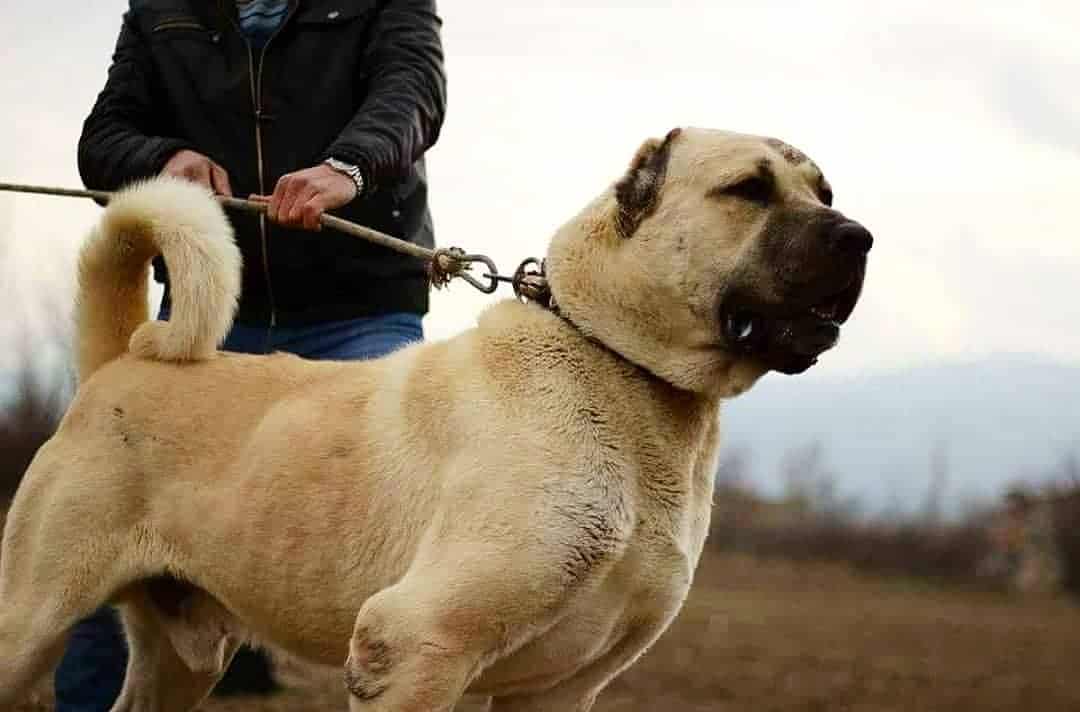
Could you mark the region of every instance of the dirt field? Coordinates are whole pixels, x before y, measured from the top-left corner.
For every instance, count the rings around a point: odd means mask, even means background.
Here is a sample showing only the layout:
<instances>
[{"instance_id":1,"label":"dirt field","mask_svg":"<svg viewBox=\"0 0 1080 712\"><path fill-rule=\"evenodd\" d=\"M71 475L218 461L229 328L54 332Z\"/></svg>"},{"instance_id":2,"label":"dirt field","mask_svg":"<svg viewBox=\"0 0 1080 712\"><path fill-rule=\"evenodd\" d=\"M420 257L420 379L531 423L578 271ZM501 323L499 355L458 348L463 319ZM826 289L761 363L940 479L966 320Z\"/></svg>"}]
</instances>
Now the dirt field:
<instances>
[{"instance_id":1,"label":"dirt field","mask_svg":"<svg viewBox=\"0 0 1080 712\"><path fill-rule=\"evenodd\" d=\"M1004 595L943 590L911 582L863 578L835 565L789 564L714 554L707 556L687 608L660 643L600 698L596 712L641 712L665 709L687 712L722 711L907 712L957 710L1048 712L1080 710L1080 679L1075 670L1080 657L1080 607L1061 600L1017 600ZM347 709L337 671L304 680L288 675L292 689L272 699L218 699L206 705L205 712L343 712ZM18 712L49 710L47 701L20 707Z\"/></svg>"}]
</instances>

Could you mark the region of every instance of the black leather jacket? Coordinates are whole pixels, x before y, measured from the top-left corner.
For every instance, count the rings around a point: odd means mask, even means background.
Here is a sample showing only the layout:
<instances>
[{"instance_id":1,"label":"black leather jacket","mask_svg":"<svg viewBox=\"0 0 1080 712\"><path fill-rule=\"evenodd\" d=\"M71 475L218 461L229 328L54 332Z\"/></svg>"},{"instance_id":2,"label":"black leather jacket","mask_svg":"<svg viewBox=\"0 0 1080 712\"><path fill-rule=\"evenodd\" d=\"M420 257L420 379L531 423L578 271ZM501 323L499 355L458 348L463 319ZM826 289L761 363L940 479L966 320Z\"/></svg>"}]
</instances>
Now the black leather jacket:
<instances>
[{"instance_id":1,"label":"black leather jacket","mask_svg":"<svg viewBox=\"0 0 1080 712\"><path fill-rule=\"evenodd\" d=\"M439 19L434 0L291 0L287 19L262 50L252 48L240 32L234 0L130 0L104 88L84 124L78 151L79 170L87 188L109 190L157 173L177 150L188 147L206 155L227 169L234 194L270 193L281 174L314 166L330 155L360 166L367 187L361 196L333 214L428 247L434 243L423 155L437 140L447 104ZM250 215L230 214L244 260L243 290L238 322L296 324L398 311L427 312L428 288L423 262L327 229L317 232L287 229ZM155 275L167 282L161 262L155 261Z\"/></svg>"}]
</instances>

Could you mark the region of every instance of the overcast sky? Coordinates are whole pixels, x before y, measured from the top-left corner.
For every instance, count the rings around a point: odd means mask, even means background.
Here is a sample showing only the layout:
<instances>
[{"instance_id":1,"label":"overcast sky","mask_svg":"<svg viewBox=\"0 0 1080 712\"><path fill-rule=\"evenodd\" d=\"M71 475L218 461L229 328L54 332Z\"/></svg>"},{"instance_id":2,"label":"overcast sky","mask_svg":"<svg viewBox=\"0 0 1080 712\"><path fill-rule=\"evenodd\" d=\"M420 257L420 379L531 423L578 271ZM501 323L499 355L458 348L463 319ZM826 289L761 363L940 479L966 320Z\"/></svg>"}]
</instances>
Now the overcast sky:
<instances>
[{"instance_id":1,"label":"overcast sky","mask_svg":"<svg viewBox=\"0 0 1080 712\"><path fill-rule=\"evenodd\" d=\"M863 301L836 349L815 372L833 374L1019 350L1080 363L1080 90L1080 5L1073 2L657 2L524 2L508 0L443 0L442 7L450 105L442 137L430 156L431 197L438 242L489 254L505 272L526 256L542 254L551 232L619 174L641 140L677 125L697 125L776 135L804 149L821 165L835 188L837 207L869 227L876 237ZM0 179L78 187L74 150L81 123L102 84L125 1L54 0L49 3L8 3L0 33L5 60L0 65ZM47 290L69 303L75 246L100 212L92 203L64 199L0 196L0 292L34 304ZM468 327L490 299L461 283L434 294L427 334L440 339ZM19 327L6 313L0 317L0 344Z\"/></svg>"}]
</instances>

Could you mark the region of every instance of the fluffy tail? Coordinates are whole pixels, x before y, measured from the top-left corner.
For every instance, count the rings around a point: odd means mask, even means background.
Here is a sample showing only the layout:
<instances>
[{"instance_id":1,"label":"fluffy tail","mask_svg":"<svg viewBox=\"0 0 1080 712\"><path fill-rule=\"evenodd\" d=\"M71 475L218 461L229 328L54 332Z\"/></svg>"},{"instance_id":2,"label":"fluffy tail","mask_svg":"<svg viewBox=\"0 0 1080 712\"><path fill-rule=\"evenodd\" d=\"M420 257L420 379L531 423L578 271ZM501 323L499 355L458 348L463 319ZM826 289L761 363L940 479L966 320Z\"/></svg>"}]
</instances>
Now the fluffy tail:
<instances>
[{"instance_id":1,"label":"fluffy tail","mask_svg":"<svg viewBox=\"0 0 1080 712\"><path fill-rule=\"evenodd\" d=\"M141 357L169 361L199 360L212 355L221 344L235 316L240 289L241 256L235 244L233 231L223 209L206 188L177 178L157 177L135 184L117 193L108 205L97 228L90 235L79 256L76 319L79 382L85 381L94 371L128 351ZM150 260L161 253L170 275L171 312L169 322L149 321L148 286Z\"/></svg>"}]
</instances>

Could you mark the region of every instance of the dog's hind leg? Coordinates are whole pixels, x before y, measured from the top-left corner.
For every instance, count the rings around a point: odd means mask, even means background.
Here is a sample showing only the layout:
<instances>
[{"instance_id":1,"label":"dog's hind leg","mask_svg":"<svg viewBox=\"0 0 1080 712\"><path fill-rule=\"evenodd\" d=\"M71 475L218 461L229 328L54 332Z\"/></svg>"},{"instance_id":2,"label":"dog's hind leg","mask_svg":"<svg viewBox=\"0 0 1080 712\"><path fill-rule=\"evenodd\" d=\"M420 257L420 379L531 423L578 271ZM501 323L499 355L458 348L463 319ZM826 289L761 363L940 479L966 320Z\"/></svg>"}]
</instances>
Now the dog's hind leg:
<instances>
[{"instance_id":1,"label":"dog's hind leg","mask_svg":"<svg viewBox=\"0 0 1080 712\"><path fill-rule=\"evenodd\" d=\"M21 697L38 678L48 673L62 653L69 632L75 623L112 599L130 581L151 536L138 522L139 511L96 510L88 506L85 485L72 479L75 474L67 461L70 451L54 439L43 445L26 473L7 516L0 557L0 709L8 709L11 701ZM83 468L106 473L105 456L83 450ZM123 528L116 527L118 517L129 516ZM66 477L67 486L57 486Z\"/></svg>"},{"instance_id":2,"label":"dog's hind leg","mask_svg":"<svg viewBox=\"0 0 1080 712\"><path fill-rule=\"evenodd\" d=\"M82 595L74 581L60 573L51 584L37 585L31 576L20 581L19 576L29 571L12 560L25 555L24 551L14 552L5 542L0 579L0 709L9 709L14 700L23 696L36 681L54 667L62 654L69 630L80 619L105 602L106 596Z\"/></svg>"},{"instance_id":3,"label":"dog's hind leg","mask_svg":"<svg viewBox=\"0 0 1080 712\"><path fill-rule=\"evenodd\" d=\"M70 628L80 619L107 601L110 591L110 567L119 555L112 541L89 543L83 535L86 527L79 527L79 514L40 486L41 480L28 476L8 514L3 539L3 551L0 555L0 709L9 709L14 700L22 697L37 680L53 668L61 655Z\"/></svg>"},{"instance_id":4,"label":"dog's hind leg","mask_svg":"<svg viewBox=\"0 0 1080 712\"><path fill-rule=\"evenodd\" d=\"M27 693L34 683L54 666L62 653L65 631L38 616L25 616L22 607L13 607L0 610L0 709L10 709L14 702Z\"/></svg>"},{"instance_id":5,"label":"dog's hind leg","mask_svg":"<svg viewBox=\"0 0 1080 712\"><path fill-rule=\"evenodd\" d=\"M221 632L216 620L205 619L206 625L188 630L181 629L182 622L175 620L177 610L163 609L161 603L161 590L154 591L155 584L141 583L119 605L130 651L129 661L123 690L111 712L191 712L202 702L221 678L239 645L239 640ZM225 610L204 592L192 588L184 592L185 600L176 603L185 606L197 605L201 609Z\"/></svg>"},{"instance_id":6,"label":"dog's hind leg","mask_svg":"<svg viewBox=\"0 0 1080 712\"><path fill-rule=\"evenodd\" d=\"M68 631L78 620L105 601L74 595L65 595L71 583L61 576L56 584L48 587L36 587L31 580L18 581L21 566L9 565L9 561L24 553L14 554L5 542L4 558L0 580L0 709L8 709L14 700L24 695L37 680L55 666L62 654Z\"/></svg>"}]
</instances>

